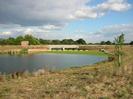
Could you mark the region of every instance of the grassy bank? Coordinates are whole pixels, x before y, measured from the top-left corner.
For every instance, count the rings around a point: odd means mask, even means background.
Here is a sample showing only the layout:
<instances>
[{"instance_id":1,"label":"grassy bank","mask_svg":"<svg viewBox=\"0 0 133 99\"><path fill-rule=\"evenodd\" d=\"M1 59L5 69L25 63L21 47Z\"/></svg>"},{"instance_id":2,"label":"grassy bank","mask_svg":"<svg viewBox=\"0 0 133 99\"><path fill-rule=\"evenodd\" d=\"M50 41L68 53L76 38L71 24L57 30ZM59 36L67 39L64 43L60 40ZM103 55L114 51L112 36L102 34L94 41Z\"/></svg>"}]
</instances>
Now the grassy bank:
<instances>
[{"instance_id":1,"label":"grassy bank","mask_svg":"<svg viewBox=\"0 0 133 99\"><path fill-rule=\"evenodd\" d=\"M108 55L104 53L97 50L92 50L82 51L74 50L76 51L72 50L67 50L63 51L59 50L55 50L51 51L46 51L42 53L51 53L64 54L80 54L93 55L102 56L106 56ZM41 53L40 51L39 53Z\"/></svg>"},{"instance_id":2,"label":"grassy bank","mask_svg":"<svg viewBox=\"0 0 133 99\"><path fill-rule=\"evenodd\" d=\"M121 68L115 72L119 72L121 73L117 74L114 72L116 69L114 62L104 62L100 63L90 66L85 66L80 68L76 68L64 70L59 72L47 72L41 75L35 76L36 75L23 76L19 78L15 79L1 79L0 84L0 99L133 99L133 51L133 47L129 47L124 49L125 51L125 55L124 62L123 66L127 68L125 72L121 72Z\"/></svg>"}]
</instances>

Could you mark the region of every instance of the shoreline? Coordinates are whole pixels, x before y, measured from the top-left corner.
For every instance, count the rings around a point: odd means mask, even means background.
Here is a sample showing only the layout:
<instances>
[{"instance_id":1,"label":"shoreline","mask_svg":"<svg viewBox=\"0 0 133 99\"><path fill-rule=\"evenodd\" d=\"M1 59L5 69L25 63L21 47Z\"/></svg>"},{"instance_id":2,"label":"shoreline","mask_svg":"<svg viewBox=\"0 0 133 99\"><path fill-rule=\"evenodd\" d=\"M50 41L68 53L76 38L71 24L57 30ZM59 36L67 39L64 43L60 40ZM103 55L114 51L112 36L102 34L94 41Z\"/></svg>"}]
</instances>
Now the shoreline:
<instances>
[{"instance_id":1,"label":"shoreline","mask_svg":"<svg viewBox=\"0 0 133 99\"><path fill-rule=\"evenodd\" d=\"M80 51L76 50L75 51L71 50L66 50L62 51L58 50L53 50L51 51L46 51L38 52L28 53L31 54L36 54L40 53L38 54L49 53L62 54L74 54L81 55L79 54L84 55L92 55L101 56L108 57L108 55L103 52L101 52L97 50L92 50L82 51L84 50Z\"/></svg>"}]
</instances>

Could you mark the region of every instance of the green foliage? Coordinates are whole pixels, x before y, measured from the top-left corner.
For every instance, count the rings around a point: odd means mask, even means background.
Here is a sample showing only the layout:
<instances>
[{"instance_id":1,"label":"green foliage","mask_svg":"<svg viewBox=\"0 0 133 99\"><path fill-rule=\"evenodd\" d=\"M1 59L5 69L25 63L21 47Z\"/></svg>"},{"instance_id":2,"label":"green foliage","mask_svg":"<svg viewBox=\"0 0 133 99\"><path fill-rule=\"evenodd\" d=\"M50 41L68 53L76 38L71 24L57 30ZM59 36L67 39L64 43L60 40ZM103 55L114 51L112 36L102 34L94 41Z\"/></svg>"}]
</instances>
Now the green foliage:
<instances>
[{"instance_id":1,"label":"green foliage","mask_svg":"<svg viewBox=\"0 0 133 99\"><path fill-rule=\"evenodd\" d=\"M122 64L122 57L124 53L122 49L122 47L124 43L124 34L122 34L116 38L115 39L115 54L114 52L116 59L116 63L118 67L119 65L119 68Z\"/></svg>"},{"instance_id":2,"label":"green foliage","mask_svg":"<svg viewBox=\"0 0 133 99\"><path fill-rule=\"evenodd\" d=\"M75 42L77 42L77 44L86 44L85 40L81 39L79 39Z\"/></svg>"},{"instance_id":3,"label":"green foliage","mask_svg":"<svg viewBox=\"0 0 133 99\"><path fill-rule=\"evenodd\" d=\"M39 40L31 35L25 35L24 38L25 41L29 41L29 44L32 45L39 45L40 44Z\"/></svg>"},{"instance_id":4,"label":"green foliage","mask_svg":"<svg viewBox=\"0 0 133 99\"><path fill-rule=\"evenodd\" d=\"M57 40L49 40L39 39L35 37L34 37L31 35L26 35L24 36L19 36L15 38L9 37L11 38L4 39L0 39L0 45L20 45L21 43L21 41L29 41L29 44L32 45L47 44L66 44L70 45L75 44L86 44L85 40L81 39L79 39L75 41L73 39L69 39Z\"/></svg>"},{"instance_id":5,"label":"green foliage","mask_svg":"<svg viewBox=\"0 0 133 99\"><path fill-rule=\"evenodd\" d=\"M28 49L24 48L20 50L22 51L19 52L20 56L22 54L27 54L28 53Z\"/></svg>"},{"instance_id":6,"label":"green foliage","mask_svg":"<svg viewBox=\"0 0 133 99\"><path fill-rule=\"evenodd\" d=\"M101 45L105 45L105 41L101 41L100 45L101 43Z\"/></svg>"},{"instance_id":7,"label":"green foliage","mask_svg":"<svg viewBox=\"0 0 133 99\"><path fill-rule=\"evenodd\" d=\"M65 39L61 41L61 44L76 44L76 42L74 40L70 39Z\"/></svg>"},{"instance_id":8,"label":"green foliage","mask_svg":"<svg viewBox=\"0 0 133 99\"><path fill-rule=\"evenodd\" d=\"M19 36L17 37L16 38L16 42L15 43L16 45L20 45L22 43L20 42L24 40L24 37L23 36Z\"/></svg>"},{"instance_id":9,"label":"green foliage","mask_svg":"<svg viewBox=\"0 0 133 99\"><path fill-rule=\"evenodd\" d=\"M128 44L133 45L133 41L132 41Z\"/></svg>"},{"instance_id":10,"label":"green foliage","mask_svg":"<svg viewBox=\"0 0 133 99\"><path fill-rule=\"evenodd\" d=\"M41 45L42 44L51 44L53 42L50 40L39 39Z\"/></svg>"},{"instance_id":11,"label":"green foliage","mask_svg":"<svg viewBox=\"0 0 133 99\"><path fill-rule=\"evenodd\" d=\"M110 41L101 41L101 43L99 44L104 45L111 45L113 43Z\"/></svg>"},{"instance_id":12,"label":"green foliage","mask_svg":"<svg viewBox=\"0 0 133 99\"><path fill-rule=\"evenodd\" d=\"M11 37L7 39L0 39L0 45L20 45L21 43L21 41L26 41L24 40L29 41L29 44L32 45L36 45L40 44L40 41L36 38L31 35L26 35L24 36L19 36L15 38L11 38Z\"/></svg>"},{"instance_id":13,"label":"green foliage","mask_svg":"<svg viewBox=\"0 0 133 99\"><path fill-rule=\"evenodd\" d=\"M62 42L59 40L52 40L52 42L50 43L55 44L60 44Z\"/></svg>"}]
</instances>

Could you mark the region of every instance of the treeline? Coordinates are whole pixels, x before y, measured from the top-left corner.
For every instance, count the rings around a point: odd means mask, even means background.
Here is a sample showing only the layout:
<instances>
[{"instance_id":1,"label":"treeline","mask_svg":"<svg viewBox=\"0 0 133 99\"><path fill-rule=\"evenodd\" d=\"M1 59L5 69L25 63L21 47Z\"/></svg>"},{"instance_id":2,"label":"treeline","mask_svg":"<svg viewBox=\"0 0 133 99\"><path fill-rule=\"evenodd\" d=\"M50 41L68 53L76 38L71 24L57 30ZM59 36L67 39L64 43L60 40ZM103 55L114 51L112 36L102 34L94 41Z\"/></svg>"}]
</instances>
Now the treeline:
<instances>
[{"instance_id":1,"label":"treeline","mask_svg":"<svg viewBox=\"0 0 133 99\"><path fill-rule=\"evenodd\" d=\"M21 43L21 41L29 41L29 44L32 45L38 45L42 44L46 45L47 44L52 44L50 45L55 44L55 45L60 44L66 44L70 45L75 44L83 45L87 44L85 40L81 38L81 39L76 40L70 39L56 40L46 40L34 37L31 35L27 35L23 36L19 36L15 38L11 37L10 37L6 39L4 39L0 38L0 45L20 45ZM87 43L89 44L93 44L108 45L113 45L114 43L110 41L102 41L99 43ZM129 42L131 43L126 43L126 45L133 45L133 41Z\"/></svg>"},{"instance_id":2,"label":"treeline","mask_svg":"<svg viewBox=\"0 0 133 99\"><path fill-rule=\"evenodd\" d=\"M81 45L86 44L87 44L85 40L81 39L76 40L70 39L56 40L47 40L41 39L34 37L31 35L26 35L24 36L19 36L15 38L11 37L10 37L6 39L4 39L0 38L0 45L20 45L21 43L21 41L29 41L29 44L32 45L48 44L56 44L54 45L59 44L71 44L69 45L76 44L83 44Z\"/></svg>"},{"instance_id":3,"label":"treeline","mask_svg":"<svg viewBox=\"0 0 133 99\"><path fill-rule=\"evenodd\" d=\"M102 41L98 44L103 45L112 45L116 43L109 41L108 41ZM131 43L124 43L124 45L133 45L133 41L129 42Z\"/></svg>"}]
</instances>

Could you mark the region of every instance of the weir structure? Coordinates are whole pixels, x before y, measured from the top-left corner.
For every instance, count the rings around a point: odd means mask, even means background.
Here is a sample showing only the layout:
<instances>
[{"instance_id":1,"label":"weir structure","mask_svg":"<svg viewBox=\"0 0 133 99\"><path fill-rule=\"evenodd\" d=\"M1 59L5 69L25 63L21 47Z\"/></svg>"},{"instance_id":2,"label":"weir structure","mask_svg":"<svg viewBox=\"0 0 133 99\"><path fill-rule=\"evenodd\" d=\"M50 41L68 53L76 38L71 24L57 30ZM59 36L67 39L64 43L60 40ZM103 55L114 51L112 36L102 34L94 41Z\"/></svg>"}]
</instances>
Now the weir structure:
<instances>
[{"instance_id":1,"label":"weir structure","mask_svg":"<svg viewBox=\"0 0 133 99\"><path fill-rule=\"evenodd\" d=\"M61 51L68 50L87 50L85 51L90 50L98 50L103 49L107 50L111 48L112 48L113 44L111 47L111 45L107 46L109 45L29 45L29 42L27 41L23 41L22 40L21 45L0 45L0 54L4 53L15 54L20 52L21 50L25 49L29 52L27 53L41 52L55 50L63 50Z\"/></svg>"},{"instance_id":2,"label":"weir structure","mask_svg":"<svg viewBox=\"0 0 133 99\"><path fill-rule=\"evenodd\" d=\"M48 45L49 50L78 50L79 49L79 45Z\"/></svg>"}]
</instances>

